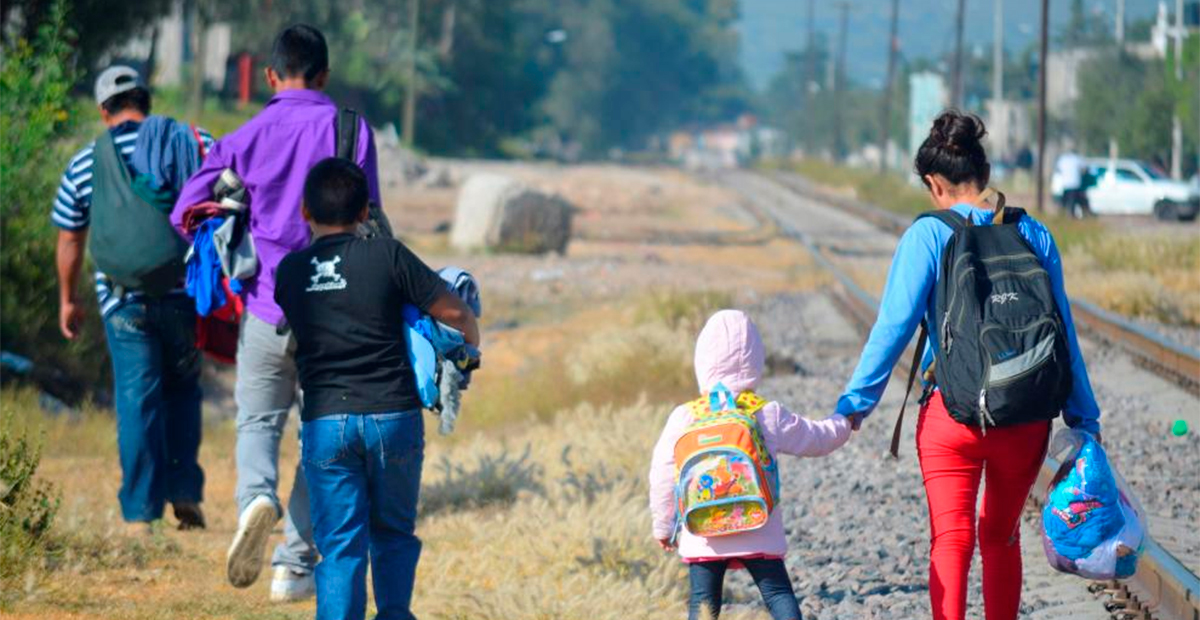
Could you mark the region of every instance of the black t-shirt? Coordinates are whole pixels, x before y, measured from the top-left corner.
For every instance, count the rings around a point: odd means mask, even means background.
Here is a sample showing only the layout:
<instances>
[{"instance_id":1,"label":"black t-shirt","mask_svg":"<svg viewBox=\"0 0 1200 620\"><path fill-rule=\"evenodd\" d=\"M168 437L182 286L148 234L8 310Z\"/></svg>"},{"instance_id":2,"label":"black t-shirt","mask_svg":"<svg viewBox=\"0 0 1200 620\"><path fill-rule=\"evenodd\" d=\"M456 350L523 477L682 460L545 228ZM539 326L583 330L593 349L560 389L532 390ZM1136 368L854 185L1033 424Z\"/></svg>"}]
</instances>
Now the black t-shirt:
<instances>
[{"instance_id":1,"label":"black t-shirt","mask_svg":"<svg viewBox=\"0 0 1200 620\"><path fill-rule=\"evenodd\" d=\"M337 413L374 413L418 409L421 405L405 342L402 306L408 302L426 312L444 286L442 279L400 242L393 239L362 239L348 233L319 237L306 249L286 255L276 271L275 299L282 309L297 342L296 358L303 395L303 421Z\"/></svg>"}]
</instances>

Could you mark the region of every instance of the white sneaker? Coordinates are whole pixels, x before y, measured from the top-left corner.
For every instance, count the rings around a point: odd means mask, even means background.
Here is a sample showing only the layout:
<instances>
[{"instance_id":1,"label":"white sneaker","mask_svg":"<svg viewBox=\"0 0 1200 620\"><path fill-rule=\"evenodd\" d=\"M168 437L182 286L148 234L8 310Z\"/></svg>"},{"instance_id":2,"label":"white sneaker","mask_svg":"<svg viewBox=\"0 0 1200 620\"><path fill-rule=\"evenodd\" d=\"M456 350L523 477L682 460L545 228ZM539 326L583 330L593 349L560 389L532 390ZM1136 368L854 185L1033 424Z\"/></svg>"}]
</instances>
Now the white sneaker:
<instances>
[{"instance_id":1,"label":"white sneaker","mask_svg":"<svg viewBox=\"0 0 1200 620\"><path fill-rule=\"evenodd\" d=\"M295 602L305 600L315 596L315 580L312 573L299 573L286 566L276 566L274 570L271 586L270 597L270 602Z\"/></svg>"},{"instance_id":2,"label":"white sneaker","mask_svg":"<svg viewBox=\"0 0 1200 620\"><path fill-rule=\"evenodd\" d=\"M274 502L268 496L258 496L252 500L239 517L238 528L233 541L227 553L227 578L231 585L238 588L245 588L254 583L261 572L266 544L274 527L280 516Z\"/></svg>"}]
</instances>

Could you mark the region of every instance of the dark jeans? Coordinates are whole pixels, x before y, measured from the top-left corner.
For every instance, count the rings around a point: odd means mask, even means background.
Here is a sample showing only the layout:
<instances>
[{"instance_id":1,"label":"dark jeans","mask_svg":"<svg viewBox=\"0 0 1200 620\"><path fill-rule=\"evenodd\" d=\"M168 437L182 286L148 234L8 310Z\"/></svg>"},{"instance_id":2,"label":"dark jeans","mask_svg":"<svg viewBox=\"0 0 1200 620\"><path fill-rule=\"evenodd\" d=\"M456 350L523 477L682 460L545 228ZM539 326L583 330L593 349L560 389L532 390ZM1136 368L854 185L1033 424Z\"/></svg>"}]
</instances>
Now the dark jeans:
<instances>
[{"instance_id":1,"label":"dark jeans","mask_svg":"<svg viewBox=\"0 0 1200 620\"><path fill-rule=\"evenodd\" d=\"M778 620L801 620L801 615L785 564L782 559L739 559L751 574L773 619ZM712 620L718 619L722 605L724 576L729 564L728 560L689 563L689 578L691 589L688 607L689 620L700 620L702 606L707 607Z\"/></svg>"},{"instance_id":2,"label":"dark jeans","mask_svg":"<svg viewBox=\"0 0 1200 620\"><path fill-rule=\"evenodd\" d=\"M201 436L201 390L199 386L200 358L195 345L195 313L191 299L182 295L125 302L107 315L104 322L113 369L119 452L123 481L118 495L125 521L151 521L162 517L166 502L201 502L203 497L204 474L197 460Z\"/></svg>"},{"instance_id":3,"label":"dark jeans","mask_svg":"<svg viewBox=\"0 0 1200 620\"><path fill-rule=\"evenodd\" d=\"M1063 206L1070 216L1080 218L1091 216L1090 204L1085 189L1073 189L1071 190L1064 190L1063 197Z\"/></svg>"},{"instance_id":4,"label":"dark jeans","mask_svg":"<svg viewBox=\"0 0 1200 620\"><path fill-rule=\"evenodd\" d=\"M394 413L333 415L303 422L301 430L302 457L307 480L314 538L322 560L316 565L317 620L363 620L366 610L366 577L369 554L378 620L414 620L410 605L421 543L414 533L424 445L424 429L420 410Z\"/></svg>"}]
</instances>

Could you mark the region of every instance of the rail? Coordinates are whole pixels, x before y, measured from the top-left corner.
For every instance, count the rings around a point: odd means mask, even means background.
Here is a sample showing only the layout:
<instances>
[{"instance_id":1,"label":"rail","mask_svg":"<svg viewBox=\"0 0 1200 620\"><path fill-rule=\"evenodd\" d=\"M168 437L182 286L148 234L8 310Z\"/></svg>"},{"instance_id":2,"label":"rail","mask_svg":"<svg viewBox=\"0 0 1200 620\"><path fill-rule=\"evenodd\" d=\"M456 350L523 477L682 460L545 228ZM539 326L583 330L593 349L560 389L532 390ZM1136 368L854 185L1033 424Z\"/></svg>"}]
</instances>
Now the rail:
<instances>
[{"instance_id":1,"label":"rail","mask_svg":"<svg viewBox=\"0 0 1200 620\"><path fill-rule=\"evenodd\" d=\"M1107 593L1106 610L1118 619L1200 620L1200 578L1152 539L1148 537L1134 578L1124 581L1095 582L1089 589L1094 593ZM1177 381L1176 372L1192 373L1184 376L1194 386L1200 374L1200 354L1086 302L1073 302L1072 309L1079 319L1107 340L1113 341L1135 356L1160 356L1147 365ZM820 266L832 274L836 282L835 301L864 333L871 330L879 303L823 254L820 248L807 234L772 214L780 231L805 246ZM903 231L909 222L896 215L844 197L830 195L800 180L785 181L776 177L779 184L794 192L856 213L888 231ZM1061 465L1055 459L1047 458L1042 467L1036 489L1046 489ZM908 355L903 355L898 365L906 377Z\"/></svg>"},{"instance_id":2,"label":"rail","mask_svg":"<svg viewBox=\"0 0 1200 620\"><path fill-rule=\"evenodd\" d=\"M1126 352L1140 364L1196 396L1200 396L1200 351L1171 341L1147 328L1084 300L1072 300L1071 309L1077 325L1091 335ZM910 219L858 200L823 189L795 175L775 173L769 177L786 188L807 198L830 204L851 213L885 231L898 235L902 234L911 223Z\"/></svg>"}]
</instances>

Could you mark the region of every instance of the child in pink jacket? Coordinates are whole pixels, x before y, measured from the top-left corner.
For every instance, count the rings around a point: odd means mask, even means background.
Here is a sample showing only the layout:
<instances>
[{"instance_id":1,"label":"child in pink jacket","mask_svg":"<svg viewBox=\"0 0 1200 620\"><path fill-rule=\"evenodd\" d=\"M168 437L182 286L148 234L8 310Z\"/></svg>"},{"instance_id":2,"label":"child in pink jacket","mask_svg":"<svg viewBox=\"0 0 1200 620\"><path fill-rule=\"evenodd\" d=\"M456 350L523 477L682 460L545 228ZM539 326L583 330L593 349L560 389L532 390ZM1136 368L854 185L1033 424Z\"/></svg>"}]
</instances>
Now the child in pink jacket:
<instances>
[{"instance_id":1,"label":"child in pink jacket","mask_svg":"<svg viewBox=\"0 0 1200 620\"><path fill-rule=\"evenodd\" d=\"M720 613L724 574L728 567L744 567L749 570L774 620L800 620L800 612L784 561L787 545L781 511L777 506L763 527L752 531L711 538L696 536L681 527L677 542L679 555L689 566L689 620L701 618L701 606L706 607L714 620ZM723 309L710 318L698 337L694 360L695 371L701 394L708 394L719 382L735 394L755 389L763 376L765 353L758 329L744 312ZM755 414L767 449L773 457L779 454L814 457L826 455L844 444L851 433L851 422L840 414L820 421L807 420L772 400ZM653 518L653 535L664 549L673 549L671 539L676 527L674 447L693 419L687 405L674 408L654 450L649 477L651 514ZM781 495L786 497L787 491L781 481Z\"/></svg>"}]
</instances>

